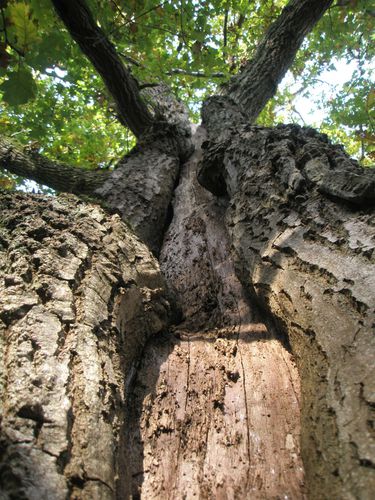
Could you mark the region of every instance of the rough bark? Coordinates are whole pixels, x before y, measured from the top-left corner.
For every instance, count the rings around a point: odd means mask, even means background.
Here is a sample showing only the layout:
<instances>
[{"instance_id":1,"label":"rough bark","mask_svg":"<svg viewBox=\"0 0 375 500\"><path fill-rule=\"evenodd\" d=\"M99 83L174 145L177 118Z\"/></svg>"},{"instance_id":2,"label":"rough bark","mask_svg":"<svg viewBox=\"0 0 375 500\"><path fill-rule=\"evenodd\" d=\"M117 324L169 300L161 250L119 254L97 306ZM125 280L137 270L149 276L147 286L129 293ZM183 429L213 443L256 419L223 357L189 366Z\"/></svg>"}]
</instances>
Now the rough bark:
<instances>
[{"instance_id":1,"label":"rough bark","mask_svg":"<svg viewBox=\"0 0 375 500\"><path fill-rule=\"evenodd\" d=\"M97 199L109 211L119 213L121 217L149 247L155 254L159 252L165 229L170 217L170 206L180 169L179 147L176 142L173 133L166 130L170 125L161 126L160 134L149 134L147 141L139 143L132 151L120 160L113 171L84 170L51 161L35 152L31 152L6 138L0 136L0 166L17 175L23 176L61 192L77 194L79 196L88 196L93 200ZM190 138L185 135L181 140L187 153L187 143L191 144Z\"/></svg>"},{"instance_id":2,"label":"rough bark","mask_svg":"<svg viewBox=\"0 0 375 500\"><path fill-rule=\"evenodd\" d=\"M160 151L157 145L148 147L145 151L137 151L123 158L118 166L105 182L96 192L99 197L105 200L107 207L120 213L122 218L129 223L135 232L149 247L154 253L158 254L166 225L168 221L168 211L177 179L179 174L180 164L178 157Z\"/></svg>"},{"instance_id":3,"label":"rough bark","mask_svg":"<svg viewBox=\"0 0 375 500\"><path fill-rule=\"evenodd\" d=\"M207 194L195 181L194 164L188 164L176 197L175 216L161 254L164 272L180 296L183 319L172 339L166 336L147 347L130 401L128 397L137 359L148 336L166 327L169 306L159 270L145 248L118 219L70 198L42 199L35 203L18 195L4 196L1 229L2 310L0 317L3 371L2 394L1 487L9 497L94 498L134 497L169 498L196 496L203 498L273 498L284 495L303 499L303 473L299 452L299 383L293 360L282 341L286 336L293 350L302 381L302 452L310 498L370 499L374 488L374 378L370 373L374 365L374 233L369 204L374 204L374 174L366 173L315 131L283 126L273 130L245 125L256 117L277 86L303 38L331 2L292 0L266 36L249 66L228 86L228 97L210 99L203 114L208 133L199 181L216 195ZM112 46L101 34L83 2L53 1L73 36L104 77L125 120L139 137L151 123L156 123L96 193L106 199L110 208L118 210L154 250L158 251L181 158L187 157L190 146L185 117L181 128L156 108L154 114L144 109L130 76L120 67ZM268 328L260 320L251 299L262 305ZM138 108L141 116L128 115Z\"/></svg>"},{"instance_id":4,"label":"rough bark","mask_svg":"<svg viewBox=\"0 0 375 500\"><path fill-rule=\"evenodd\" d=\"M260 43L253 57L238 74L233 77L225 87L225 93L237 103L250 122L254 122L270 98L275 95L278 85L293 62L296 54L306 36L314 27L324 13L332 5L332 0L291 0L274 23L273 23Z\"/></svg>"},{"instance_id":5,"label":"rough bark","mask_svg":"<svg viewBox=\"0 0 375 500\"><path fill-rule=\"evenodd\" d=\"M374 383L375 350L373 330L375 322L374 210L375 196L375 171L363 169L347 157L340 146L332 146L325 137L312 130L293 126L280 126L273 130L255 126L242 125L229 127L219 139L215 132L207 143L200 178L201 182L217 194L226 196L229 201L226 221L231 237L238 275L249 291L288 336L300 372L302 389L302 453L310 499L353 498L370 499L375 488ZM204 120L209 127L213 119L212 108L219 104L212 101L207 104Z\"/></svg>"},{"instance_id":6,"label":"rough bark","mask_svg":"<svg viewBox=\"0 0 375 500\"><path fill-rule=\"evenodd\" d=\"M194 149L191 137L191 125L188 108L180 101L176 97L167 85L162 83L148 88L143 89L141 93L147 101L152 111L155 123L150 134L141 140L139 144L157 142L159 148L164 150L164 152L178 156L182 161L186 161L192 153Z\"/></svg>"},{"instance_id":7,"label":"rough bark","mask_svg":"<svg viewBox=\"0 0 375 500\"><path fill-rule=\"evenodd\" d=\"M27 148L20 145L3 136L0 136L0 166L8 171L17 175L22 176L48 186L60 192L67 192L79 195L94 195L94 191L104 183L109 174L108 172L98 171L88 171L69 166L65 164L52 161Z\"/></svg>"},{"instance_id":8,"label":"rough bark","mask_svg":"<svg viewBox=\"0 0 375 500\"><path fill-rule=\"evenodd\" d=\"M139 140L135 148L118 162L113 172L97 170L88 171L53 162L34 151L16 144L8 138L0 136L0 166L15 174L23 176L62 192L67 192L79 195L87 195L101 202L109 210L120 214L123 220L130 224L136 233L156 255L159 251L165 228L169 221L171 203L175 186L179 175L181 160L186 160L191 154L194 148L191 139L191 125L186 107L177 100L166 85L161 84L151 88L144 89L142 93L149 103L155 125Z\"/></svg>"},{"instance_id":9,"label":"rough bark","mask_svg":"<svg viewBox=\"0 0 375 500\"><path fill-rule=\"evenodd\" d=\"M163 280L157 263L146 248L121 221L117 215L108 217L97 207L84 204L72 196L54 197L35 197L13 193L1 196L0 247L0 268L2 277L0 282L1 380L0 490L2 498L54 499L77 498L117 498L124 489L125 468L129 458L124 453L125 419L124 407L138 358L148 337L166 328L170 309Z\"/></svg>"},{"instance_id":10,"label":"rough bark","mask_svg":"<svg viewBox=\"0 0 375 500\"><path fill-rule=\"evenodd\" d=\"M235 274L228 235L223 224L225 206L196 182L196 167L201 154L199 148L183 169L174 204L174 217L161 251L161 265L170 285L174 287L180 299L183 319L173 334L149 343L144 354L129 407L129 437L128 448L133 458L130 465L128 494L135 498L165 499L194 498L304 498L303 470L299 452L299 381L297 371L290 354L283 345L262 323Z\"/></svg>"},{"instance_id":11,"label":"rough bark","mask_svg":"<svg viewBox=\"0 0 375 500\"><path fill-rule=\"evenodd\" d=\"M129 127L138 138L152 125L152 117L146 105L142 100L139 91L137 82L126 68L117 53L115 48L103 31L96 23L87 5L85 0L51 0L60 18L64 23L73 39L77 42L81 50L89 59L105 83L117 106L117 111L121 122Z\"/></svg>"},{"instance_id":12,"label":"rough bark","mask_svg":"<svg viewBox=\"0 0 375 500\"><path fill-rule=\"evenodd\" d=\"M159 85L144 91L152 109L156 125L147 135L142 138L132 152L123 158L96 193L100 198L104 199L108 208L121 214L122 218L130 223L136 233L149 247L155 254L159 253L165 230L171 215L171 203L174 189L178 180L181 161L189 157L194 149L191 139L191 126L186 107L175 98L168 87L164 85Z\"/></svg>"}]
</instances>

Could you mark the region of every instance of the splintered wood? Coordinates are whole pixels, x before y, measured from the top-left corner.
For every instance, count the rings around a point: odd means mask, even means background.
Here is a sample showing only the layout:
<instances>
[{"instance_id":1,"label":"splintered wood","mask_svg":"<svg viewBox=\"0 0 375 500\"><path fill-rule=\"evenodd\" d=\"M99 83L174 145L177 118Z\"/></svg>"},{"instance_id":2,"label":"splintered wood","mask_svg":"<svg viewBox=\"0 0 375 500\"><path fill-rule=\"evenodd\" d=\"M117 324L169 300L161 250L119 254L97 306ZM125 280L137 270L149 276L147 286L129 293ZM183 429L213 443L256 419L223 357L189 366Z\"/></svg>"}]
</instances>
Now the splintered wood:
<instances>
[{"instance_id":1,"label":"splintered wood","mask_svg":"<svg viewBox=\"0 0 375 500\"><path fill-rule=\"evenodd\" d=\"M196 165L201 152L197 151L185 166L176 195L173 220L168 232L161 255L162 268L170 283L180 295L183 319L174 332L155 337L146 348L129 401L128 459L130 467L128 496L135 499L301 499L305 497L303 483L304 473L299 449L300 433L300 390L298 373L290 354L281 341L274 336L259 319L245 291L236 276L230 255L230 247L224 226L225 207L196 183Z\"/></svg>"},{"instance_id":2,"label":"splintered wood","mask_svg":"<svg viewBox=\"0 0 375 500\"><path fill-rule=\"evenodd\" d=\"M255 331L250 324L238 337L210 339L194 336L189 339L159 339L150 345L143 360L132 402L131 435L133 495L147 499L156 498L270 498L291 499L302 498L303 471L299 454L299 387L297 373L289 354L279 342Z\"/></svg>"}]
</instances>

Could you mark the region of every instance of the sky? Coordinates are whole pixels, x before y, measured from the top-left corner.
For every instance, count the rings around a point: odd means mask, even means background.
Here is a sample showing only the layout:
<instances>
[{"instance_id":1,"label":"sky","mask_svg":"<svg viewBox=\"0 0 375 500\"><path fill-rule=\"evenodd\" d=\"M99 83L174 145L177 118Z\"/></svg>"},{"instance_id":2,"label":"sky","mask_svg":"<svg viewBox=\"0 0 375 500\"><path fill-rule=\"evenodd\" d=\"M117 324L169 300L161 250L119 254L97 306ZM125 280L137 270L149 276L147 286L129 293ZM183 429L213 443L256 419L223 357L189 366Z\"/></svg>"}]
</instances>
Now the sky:
<instances>
[{"instance_id":1,"label":"sky","mask_svg":"<svg viewBox=\"0 0 375 500\"><path fill-rule=\"evenodd\" d=\"M338 60L336 59L332 62L337 70L326 70L320 75L318 84L308 89L311 97L307 98L300 95L294 101L294 106L305 122L305 125L313 126L318 128L327 115L323 109L319 109L316 103L322 95L332 94L333 96L341 89L343 85L351 79L353 73L357 68L357 64L353 61L349 63L344 60ZM289 90L298 91L298 84L294 84L294 79L289 71L281 84L279 89L284 89L290 86Z\"/></svg>"}]
</instances>

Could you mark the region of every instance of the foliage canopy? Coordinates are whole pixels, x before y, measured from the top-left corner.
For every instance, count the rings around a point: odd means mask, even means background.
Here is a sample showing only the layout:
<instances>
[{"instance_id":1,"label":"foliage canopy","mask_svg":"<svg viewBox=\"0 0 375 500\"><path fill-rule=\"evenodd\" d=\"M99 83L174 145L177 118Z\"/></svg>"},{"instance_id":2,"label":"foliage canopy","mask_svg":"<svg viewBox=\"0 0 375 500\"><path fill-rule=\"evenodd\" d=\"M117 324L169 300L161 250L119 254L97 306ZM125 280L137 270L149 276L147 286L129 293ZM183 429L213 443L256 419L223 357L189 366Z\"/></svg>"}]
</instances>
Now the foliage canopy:
<instances>
[{"instance_id":1,"label":"foliage canopy","mask_svg":"<svg viewBox=\"0 0 375 500\"><path fill-rule=\"evenodd\" d=\"M58 19L49 0L0 0L0 132L14 137L22 143L29 143L51 157L87 168L108 167L135 143L132 134L117 121L114 105L100 78ZM97 22L114 44L119 54L141 84L165 81L190 108L193 119L198 120L199 103L250 59L258 41L286 4L286 0L213 0L207 1L185 0L88 0L89 5ZM370 65L374 54L370 35L375 13L368 0L340 0L331 8L304 43L289 73L288 82L293 85L284 86L261 114L260 121L268 125L284 120L302 122L294 103L299 96L315 99L315 105L327 111L321 128L345 144L350 153L359 155L366 163L373 159L372 145L374 140L374 112L375 93L372 87ZM333 70L335 65L341 68L346 64L355 71L348 71L348 80L342 87L333 85L329 93L317 93L316 89L327 70Z\"/></svg>"}]
</instances>

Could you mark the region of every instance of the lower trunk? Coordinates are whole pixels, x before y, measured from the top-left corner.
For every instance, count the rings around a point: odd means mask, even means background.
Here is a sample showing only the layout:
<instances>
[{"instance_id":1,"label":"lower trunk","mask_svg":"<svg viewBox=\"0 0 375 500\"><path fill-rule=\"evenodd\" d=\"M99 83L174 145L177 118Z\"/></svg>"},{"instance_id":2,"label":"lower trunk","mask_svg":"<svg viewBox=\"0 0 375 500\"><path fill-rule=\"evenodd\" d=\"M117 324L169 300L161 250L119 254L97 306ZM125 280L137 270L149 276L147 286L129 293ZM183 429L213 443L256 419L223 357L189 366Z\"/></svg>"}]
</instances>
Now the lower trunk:
<instances>
[{"instance_id":1,"label":"lower trunk","mask_svg":"<svg viewBox=\"0 0 375 500\"><path fill-rule=\"evenodd\" d=\"M302 391L302 437L301 446L310 498L371 498L375 487L375 451L374 428L375 388L375 345L373 331L375 321L374 210L369 206L375 202L375 172L361 168L343 152L342 147L331 145L325 137L312 130L293 126L280 126L275 129L244 126L229 131L225 138L225 146L217 140L206 143L205 159L200 177L206 184L229 195L230 201L226 216L238 275L252 296L263 306L265 317L277 322L278 329L287 335L299 369Z\"/></svg>"},{"instance_id":2,"label":"lower trunk","mask_svg":"<svg viewBox=\"0 0 375 500\"><path fill-rule=\"evenodd\" d=\"M300 391L298 374L290 354L279 339L267 329L250 303L245 291L236 277L230 254L230 243L223 222L226 208L196 182L196 171L200 153L199 148L190 161L185 165L175 199L173 221L168 231L161 254L161 267L171 286L177 291L181 301L183 320L176 328L172 337L156 338L150 342L144 354L131 401L130 410L128 455L132 457L131 471L132 481L128 493L135 498L255 498L304 498L303 471L299 450L300 433L299 418Z\"/></svg>"},{"instance_id":3,"label":"lower trunk","mask_svg":"<svg viewBox=\"0 0 375 500\"><path fill-rule=\"evenodd\" d=\"M13 193L1 197L0 254L0 267L3 277L0 290L1 304L0 326L1 336L1 396L0 487L3 498L57 499L74 498L113 498L124 490L126 459L124 453L125 422L124 413L126 389L135 373L137 360L148 337L166 328L169 310L164 284L157 264L145 246L138 241L116 215L108 218L99 208L83 204L73 197L33 197Z\"/></svg>"},{"instance_id":4,"label":"lower trunk","mask_svg":"<svg viewBox=\"0 0 375 500\"><path fill-rule=\"evenodd\" d=\"M167 329L171 306L157 263L116 214L108 218L101 210L71 197L45 198L14 194L1 197L0 251L1 285L1 397L0 486L6 498L242 498L305 498L304 480L309 498L371 498L374 482L374 378L374 339L370 332L374 324L374 240L372 214L364 205L372 200L373 176L351 163L343 153L314 132L293 127L269 128L238 126L205 143L203 159L199 149L184 168L176 194L173 220L166 235L160 257L163 273L180 299L181 321L170 333ZM199 179L220 197L207 192L196 181L196 166L202 158ZM138 360L147 341L137 374ZM178 170L171 164L172 178ZM253 303L263 306L260 314Z\"/></svg>"}]
</instances>

